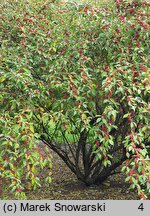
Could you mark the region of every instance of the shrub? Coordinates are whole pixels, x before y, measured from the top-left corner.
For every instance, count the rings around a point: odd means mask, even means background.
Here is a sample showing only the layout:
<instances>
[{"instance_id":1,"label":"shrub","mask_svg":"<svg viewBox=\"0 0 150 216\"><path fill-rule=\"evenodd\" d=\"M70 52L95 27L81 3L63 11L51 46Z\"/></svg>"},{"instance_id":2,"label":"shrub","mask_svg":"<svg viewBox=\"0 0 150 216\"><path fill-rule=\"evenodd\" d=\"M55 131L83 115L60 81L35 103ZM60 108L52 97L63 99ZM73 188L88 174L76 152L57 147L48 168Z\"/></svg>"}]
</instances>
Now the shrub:
<instances>
[{"instance_id":1,"label":"shrub","mask_svg":"<svg viewBox=\"0 0 150 216\"><path fill-rule=\"evenodd\" d=\"M35 139L34 126L32 121L34 104L32 102L32 96L30 96L30 86L28 86L28 79L30 83L31 73L26 69L26 65L23 57L19 56L20 44L22 40L22 36L19 30L21 26L18 26L19 16L21 17L21 11L25 5L18 4L13 2L14 3L4 5L2 9L2 34L1 49L2 47L1 60L0 85L0 93L1 91L0 100L0 137L1 141L0 150L0 178L3 192L0 197L9 198L4 194L13 193L14 197L18 199L25 199L26 195L25 192L26 188L35 190L36 188L41 186L41 180L42 176L40 174L41 169L47 167L47 176L46 180L49 184L51 181L51 154L49 157L45 157L44 151L49 152L47 148L43 146L44 149L40 150L37 146L37 140ZM17 15L16 12L17 10L20 10ZM31 81L32 85L37 85ZM25 50L22 46L21 49ZM19 63L19 58L21 59Z\"/></svg>"},{"instance_id":2,"label":"shrub","mask_svg":"<svg viewBox=\"0 0 150 216\"><path fill-rule=\"evenodd\" d=\"M2 47L3 51L1 85L2 93L1 102L3 129L2 133L6 139L9 134L6 128L8 123L11 133L14 126L18 143L17 147L4 142L2 156L7 153L6 146L12 156L11 163L17 155L12 154L12 147L14 152L18 149L22 156L21 163L26 166L25 154L30 149L33 158L32 152L34 139L40 140L57 153L76 176L87 185L100 184L111 175L115 174L116 170L120 165L127 176L126 181L130 182L131 188L136 189L140 198L145 199L150 191L149 144L150 115L149 96L150 98L148 57L149 43L149 3L136 1L129 5L124 1L117 1L108 7L102 8L87 5L82 8L64 4L58 1L53 2L31 1L25 2L21 1L16 4L14 3L3 12L2 33ZM2 160L2 165L8 173L9 167ZM4 121L6 114L11 123ZM21 144L30 141L26 147ZM40 154L37 153L36 163ZM35 160L29 163L35 164ZM1 175L5 176L3 170ZM25 133L24 141L22 138Z\"/></svg>"}]
</instances>

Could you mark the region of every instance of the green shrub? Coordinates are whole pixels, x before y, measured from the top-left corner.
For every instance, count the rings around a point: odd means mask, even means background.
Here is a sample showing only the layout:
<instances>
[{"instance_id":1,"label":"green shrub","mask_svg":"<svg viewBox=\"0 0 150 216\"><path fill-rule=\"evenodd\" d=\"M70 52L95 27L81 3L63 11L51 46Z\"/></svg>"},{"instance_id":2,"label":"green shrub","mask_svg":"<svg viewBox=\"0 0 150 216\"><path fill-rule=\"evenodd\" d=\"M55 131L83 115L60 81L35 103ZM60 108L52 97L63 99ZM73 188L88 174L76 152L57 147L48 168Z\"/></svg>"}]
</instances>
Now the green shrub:
<instances>
[{"instance_id":1,"label":"green shrub","mask_svg":"<svg viewBox=\"0 0 150 216\"><path fill-rule=\"evenodd\" d=\"M149 46L149 4L145 2L135 2L128 4L124 1L118 1L106 8L95 7L89 4L79 10L73 5L62 4L58 1L43 3L43 1L20 1L7 6L3 12L2 29L2 54L1 93L1 115L3 143L1 147L1 174L4 178L10 170L10 164L5 164L4 155L11 155L11 163L18 172L19 180L23 173L19 170L22 166L27 167L26 163L39 166L40 155L33 149L35 139L40 140L58 154L77 177L87 185L100 184L111 175L115 174L116 169L121 165L123 170L127 175L126 181L131 182L131 187L136 189L140 198L145 199L150 191L149 144L150 114L149 97L150 99L148 54ZM8 139L12 132L16 143L8 144ZM19 163L17 167L14 162L18 157L17 150L21 154ZM32 159L26 159L29 149ZM21 142L27 142L26 148ZM11 176L7 175L11 181ZM42 158L42 167L44 162Z\"/></svg>"}]
</instances>

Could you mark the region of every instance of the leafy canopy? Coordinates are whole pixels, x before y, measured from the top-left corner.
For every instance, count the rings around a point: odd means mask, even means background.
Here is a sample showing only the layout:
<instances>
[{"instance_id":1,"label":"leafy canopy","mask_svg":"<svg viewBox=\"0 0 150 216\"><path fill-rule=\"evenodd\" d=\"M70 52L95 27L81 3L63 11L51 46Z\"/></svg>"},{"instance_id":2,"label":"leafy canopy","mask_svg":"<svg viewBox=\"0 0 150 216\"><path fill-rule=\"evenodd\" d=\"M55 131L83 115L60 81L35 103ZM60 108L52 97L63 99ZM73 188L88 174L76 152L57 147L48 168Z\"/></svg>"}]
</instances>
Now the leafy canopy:
<instances>
[{"instance_id":1,"label":"leafy canopy","mask_svg":"<svg viewBox=\"0 0 150 216\"><path fill-rule=\"evenodd\" d=\"M0 157L1 177L7 180L14 193L19 196L25 196L24 187L21 182L24 175L31 181L34 188L40 185L39 168L43 168L50 162L50 158L45 159L43 153L36 149L36 140L40 139L53 150L57 152L79 179L88 184L97 183L98 179L103 182L119 165L123 164L123 170L127 175L126 180L131 183L131 188L136 188L140 197L145 199L150 190L149 142L150 120L150 107L149 103L150 93L150 78L148 61L149 39L149 3L137 1L130 5L125 1L118 1L106 8L95 7L91 5L65 4L59 1L52 2L38 1L21 1L6 5L2 14L2 52L0 84L1 95L0 99L1 103L0 107L1 111L0 120L2 126L0 130L1 136ZM83 167L79 167L82 155ZM49 183L52 178L48 177ZM70 159L68 154L72 155ZM87 162L89 158L91 163Z\"/></svg>"}]
</instances>

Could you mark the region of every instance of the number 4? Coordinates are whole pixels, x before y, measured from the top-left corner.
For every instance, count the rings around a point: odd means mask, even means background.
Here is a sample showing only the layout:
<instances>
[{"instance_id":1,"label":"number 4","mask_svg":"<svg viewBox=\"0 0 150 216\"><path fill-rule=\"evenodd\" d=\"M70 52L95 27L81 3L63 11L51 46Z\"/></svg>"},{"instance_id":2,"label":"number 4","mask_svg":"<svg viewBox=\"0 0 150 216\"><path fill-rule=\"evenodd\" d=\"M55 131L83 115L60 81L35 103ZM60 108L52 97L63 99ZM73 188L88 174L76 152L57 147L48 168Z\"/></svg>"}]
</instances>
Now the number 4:
<instances>
[{"instance_id":1,"label":"number 4","mask_svg":"<svg viewBox=\"0 0 150 216\"><path fill-rule=\"evenodd\" d=\"M141 203L138 208L139 210L143 211L144 209L143 203Z\"/></svg>"}]
</instances>

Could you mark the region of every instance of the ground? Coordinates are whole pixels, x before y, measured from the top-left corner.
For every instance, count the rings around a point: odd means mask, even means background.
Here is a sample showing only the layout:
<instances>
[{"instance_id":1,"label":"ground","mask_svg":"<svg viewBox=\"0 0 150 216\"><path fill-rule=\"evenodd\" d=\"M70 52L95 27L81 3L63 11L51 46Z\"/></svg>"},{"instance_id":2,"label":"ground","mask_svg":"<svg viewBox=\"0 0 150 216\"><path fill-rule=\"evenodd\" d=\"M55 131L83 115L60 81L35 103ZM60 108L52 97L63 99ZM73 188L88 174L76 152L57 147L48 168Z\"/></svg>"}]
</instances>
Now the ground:
<instances>
[{"instance_id":1,"label":"ground","mask_svg":"<svg viewBox=\"0 0 150 216\"><path fill-rule=\"evenodd\" d=\"M106 183L98 187L93 187L95 186L89 187L85 186L83 183L77 180L75 175L70 171L59 157L54 153L52 153L53 155L53 167L52 174L53 180L51 184L46 186L46 185L40 189L36 191L27 191L27 198L29 199L40 200L45 200L43 199L50 200L67 200L65 199L72 200L103 200L108 199L117 200L137 200L138 198L135 191L128 190L129 185L124 181L125 177L123 173L112 176L108 179ZM43 172L43 179L45 178Z\"/></svg>"},{"instance_id":2,"label":"ground","mask_svg":"<svg viewBox=\"0 0 150 216\"><path fill-rule=\"evenodd\" d=\"M98 187L99 186L94 186L88 187L86 186L76 178L76 177L69 169L64 163L54 152L50 151L49 153L52 154L53 158L52 178L52 182L49 186L44 183L45 182L46 174L46 170L43 170L40 174L43 180L42 183L42 187L38 189L35 191L31 190L31 187L26 187L26 191L27 199L30 200L106 200L104 199L111 200L137 200L138 198L136 192L127 188L129 188L129 184L125 182L125 177L126 177L124 173L120 173L112 176L102 185ZM2 198L3 199L16 199L6 192ZM42 150L42 143L41 143L37 146ZM0 189L2 185L2 182L0 179ZM8 190L9 192L9 187Z\"/></svg>"}]
</instances>

